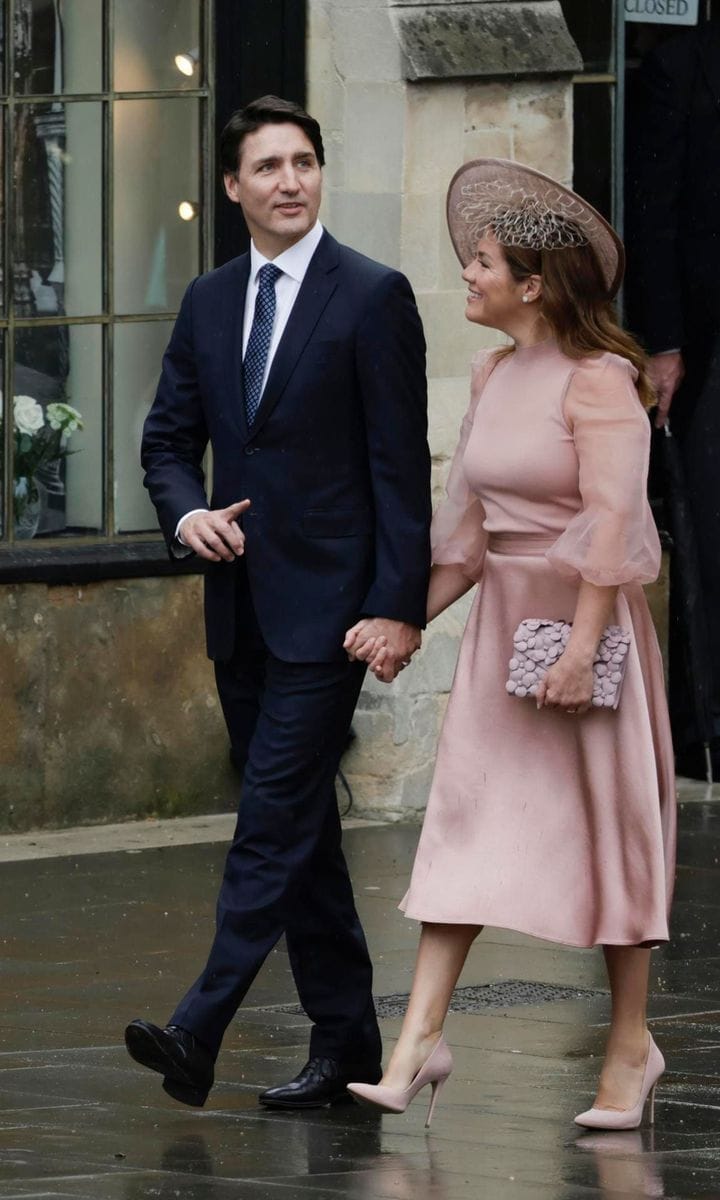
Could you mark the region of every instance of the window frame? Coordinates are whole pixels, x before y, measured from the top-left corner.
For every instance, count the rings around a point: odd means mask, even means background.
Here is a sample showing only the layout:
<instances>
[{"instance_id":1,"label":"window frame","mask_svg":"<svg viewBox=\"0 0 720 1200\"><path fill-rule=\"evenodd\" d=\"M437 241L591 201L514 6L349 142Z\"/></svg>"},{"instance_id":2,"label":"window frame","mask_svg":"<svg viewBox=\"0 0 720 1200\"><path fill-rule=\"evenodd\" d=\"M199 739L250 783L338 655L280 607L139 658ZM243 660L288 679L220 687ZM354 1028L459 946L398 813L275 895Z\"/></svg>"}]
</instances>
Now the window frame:
<instances>
[{"instance_id":1,"label":"window frame","mask_svg":"<svg viewBox=\"0 0 720 1200\"><path fill-rule=\"evenodd\" d=\"M0 129L3 147L4 228L2 232L3 290L4 305L0 318L0 335L4 340L2 390L5 401L2 446L2 493L3 529L0 538L0 583L23 579L76 580L121 575L149 575L173 571L160 532L114 532L114 421L113 404L114 330L118 325L175 321L178 308L148 313L116 313L114 307L114 136L115 104L125 100L195 100L199 107L200 157L198 179L200 214L198 273L213 266L215 173L214 100L214 0L200 0L200 60L203 65L202 86L130 92L114 90L114 8L123 0L102 0L102 91L89 93L14 94L14 47L13 30L17 0L7 0L3 7L4 64L0 78ZM16 317L13 302L12 228L14 217L13 164L16 111L25 106L95 102L101 106L102 140L101 186L103 263L102 268L103 312L89 315ZM102 465L103 531L67 536L38 536L26 542L13 539L13 452L12 387L16 329L80 326L100 328L102 340ZM187 572L202 570L202 565L193 558L181 568Z\"/></svg>"}]
</instances>

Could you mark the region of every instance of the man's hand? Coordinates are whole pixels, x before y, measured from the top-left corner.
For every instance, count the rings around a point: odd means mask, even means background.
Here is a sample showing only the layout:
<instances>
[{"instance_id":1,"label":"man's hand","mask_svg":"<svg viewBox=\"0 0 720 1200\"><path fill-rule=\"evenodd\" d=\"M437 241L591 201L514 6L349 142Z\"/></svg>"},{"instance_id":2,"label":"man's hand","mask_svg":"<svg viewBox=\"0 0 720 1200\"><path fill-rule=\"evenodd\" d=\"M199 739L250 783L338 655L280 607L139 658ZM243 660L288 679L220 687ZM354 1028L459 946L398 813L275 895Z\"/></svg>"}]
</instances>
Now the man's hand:
<instances>
[{"instance_id":1,"label":"man's hand","mask_svg":"<svg viewBox=\"0 0 720 1200\"><path fill-rule=\"evenodd\" d=\"M251 502L248 498L222 509L191 514L183 520L178 531L182 541L202 558L212 562L231 561L244 553L244 535L237 523L237 519L250 507Z\"/></svg>"},{"instance_id":2,"label":"man's hand","mask_svg":"<svg viewBox=\"0 0 720 1200\"><path fill-rule=\"evenodd\" d=\"M422 638L421 631L415 626L402 622L380 617L363 619L348 631L344 643L349 658L371 663L371 668L378 679L384 682L392 682L403 668L408 665L412 656L420 647Z\"/></svg>"},{"instance_id":3,"label":"man's hand","mask_svg":"<svg viewBox=\"0 0 720 1200\"><path fill-rule=\"evenodd\" d=\"M648 367L648 374L657 395L657 411L655 419L656 428L662 428L667 419L673 398L683 379L685 372L682 355L679 351L653 355L649 360Z\"/></svg>"}]
</instances>

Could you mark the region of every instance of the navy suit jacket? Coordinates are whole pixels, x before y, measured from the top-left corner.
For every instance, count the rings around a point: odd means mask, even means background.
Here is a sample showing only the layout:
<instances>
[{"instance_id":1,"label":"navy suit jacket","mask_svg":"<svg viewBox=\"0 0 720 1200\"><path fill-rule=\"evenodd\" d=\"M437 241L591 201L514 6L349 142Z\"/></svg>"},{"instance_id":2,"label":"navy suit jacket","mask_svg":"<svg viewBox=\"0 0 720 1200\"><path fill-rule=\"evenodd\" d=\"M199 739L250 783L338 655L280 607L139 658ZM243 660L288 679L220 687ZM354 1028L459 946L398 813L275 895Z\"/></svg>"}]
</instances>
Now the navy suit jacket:
<instances>
[{"instance_id":1,"label":"navy suit jacket","mask_svg":"<svg viewBox=\"0 0 720 1200\"><path fill-rule=\"evenodd\" d=\"M412 291L404 276L345 247L325 232L311 261L275 355L256 419L248 431L244 413L241 366L243 317L250 262L248 253L193 281L187 289L165 357L156 397L145 424L142 451L145 479L169 547L179 519L190 510L208 506L202 461L209 441L212 448L212 509L249 497L253 505L243 517L246 571L237 563L208 563L205 579L205 608L208 655L227 661L234 651L238 587L249 587L263 639L276 657L293 662L331 661L341 656L344 633L362 615L376 615L424 626L429 569L430 480L424 338Z\"/></svg>"}]
</instances>

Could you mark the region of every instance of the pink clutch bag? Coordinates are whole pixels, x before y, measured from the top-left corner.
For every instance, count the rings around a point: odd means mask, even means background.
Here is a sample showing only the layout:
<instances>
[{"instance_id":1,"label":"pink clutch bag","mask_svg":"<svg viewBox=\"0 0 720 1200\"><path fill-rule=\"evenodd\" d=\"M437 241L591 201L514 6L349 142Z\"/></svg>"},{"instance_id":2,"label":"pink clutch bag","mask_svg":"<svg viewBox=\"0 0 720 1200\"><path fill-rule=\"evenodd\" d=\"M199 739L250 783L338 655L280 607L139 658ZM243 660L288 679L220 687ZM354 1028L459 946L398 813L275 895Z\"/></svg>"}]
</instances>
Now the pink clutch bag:
<instances>
[{"instance_id":1,"label":"pink clutch bag","mask_svg":"<svg viewBox=\"0 0 720 1200\"><path fill-rule=\"evenodd\" d=\"M526 619L519 624L513 636L513 655L509 662L509 675L506 685L507 692L520 698L535 695L539 684L549 669L563 653L571 632L571 625L565 622L546 619ZM593 666L593 694L592 703L593 707L617 709L625 673L631 636L623 627L608 625L602 634Z\"/></svg>"}]
</instances>

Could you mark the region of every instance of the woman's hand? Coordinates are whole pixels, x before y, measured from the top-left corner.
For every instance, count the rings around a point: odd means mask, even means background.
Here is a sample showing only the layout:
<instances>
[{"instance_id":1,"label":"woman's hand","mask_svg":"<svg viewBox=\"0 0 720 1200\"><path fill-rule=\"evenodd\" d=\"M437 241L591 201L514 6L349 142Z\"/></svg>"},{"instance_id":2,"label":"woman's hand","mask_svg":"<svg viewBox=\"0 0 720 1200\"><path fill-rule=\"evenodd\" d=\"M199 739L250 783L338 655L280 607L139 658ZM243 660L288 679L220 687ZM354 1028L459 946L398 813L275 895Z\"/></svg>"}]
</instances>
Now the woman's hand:
<instances>
[{"instance_id":1,"label":"woman's hand","mask_svg":"<svg viewBox=\"0 0 720 1200\"><path fill-rule=\"evenodd\" d=\"M602 632L612 616L618 589L614 586L597 586L583 579L580 584L571 633L565 651L548 671L539 686L536 695L537 707L554 707L573 713L585 713L591 707L593 692L593 663Z\"/></svg>"},{"instance_id":2,"label":"woman's hand","mask_svg":"<svg viewBox=\"0 0 720 1200\"><path fill-rule=\"evenodd\" d=\"M560 708L570 713L585 713L591 708L593 692L593 682L592 659L575 654L569 648L548 671L538 687L536 701L538 709L542 707Z\"/></svg>"},{"instance_id":3,"label":"woman's hand","mask_svg":"<svg viewBox=\"0 0 720 1200\"><path fill-rule=\"evenodd\" d=\"M389 683L408 665L413 655L421 646L422 637L420 629L410 624L392 619L374 617L362 619L346 633L344 647L350 659L364 661L379 680Z\"/></svg>"},{"instance_id":4,"label":"woman's hand","mask_svg":"<svg viewBox=\"0 0 720 1200\"><path fill-rule=\"evenodd\" d=\"M366 662L369 670L375 674L380 680L385 681L384 674L385 662L389 655L386 636L371 636L369 632L370 624L369 619L363 619L349 630L344 641L344 648L351 660L358 660Z\"/></svg>"}]
</instances>

